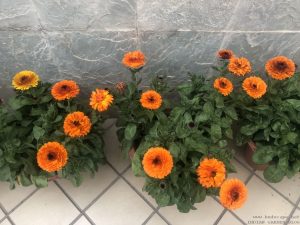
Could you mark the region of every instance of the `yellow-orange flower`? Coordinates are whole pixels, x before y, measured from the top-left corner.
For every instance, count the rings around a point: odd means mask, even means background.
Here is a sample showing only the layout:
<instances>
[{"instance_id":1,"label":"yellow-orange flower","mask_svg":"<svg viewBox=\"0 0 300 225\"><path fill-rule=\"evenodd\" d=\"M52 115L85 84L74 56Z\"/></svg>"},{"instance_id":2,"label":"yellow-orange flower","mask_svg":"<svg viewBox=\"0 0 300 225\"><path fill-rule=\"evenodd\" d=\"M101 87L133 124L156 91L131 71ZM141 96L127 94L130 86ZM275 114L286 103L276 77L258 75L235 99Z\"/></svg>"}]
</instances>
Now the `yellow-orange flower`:
<instances>
[{"instance_id":1,"label":"yellow-orange flower","mask_svg":"<svg viewBox=\"0 0 300 225\"><path fill-rule=\"evenodd\" d=\"M112 103L114 99L112 95L109 92L109 91L102 89L96 89L96 90L92 92L90 99L90 105L94 110L98 110L100 112L106 111L109 108Z\"/></svg>"},{"instance_id":2,"label":"yellow-orange flower","mask_svg":"<svg viewBox=\"0 0 300 225\"><path fill-rule=\"evenodd\" d=\"M214 158L209 159L205 157L200 163L196 171L196 172L198 176L198 181L203 187L207 188L216 187L220 187L223 182L225 179L226 173L226 169L224 163Z\"/></svg>"},{"instance_id":3,"label":"yellow-orange flower","mask_svg":"<svg viewBox=\"0 0 300 225\"><path fill-rule=\"evenodd\" d=\"M144 54L140 51L132 51L134 52L129 52L125 54L122 61L123 65L124 65L129 68L134 69L138 69L144 66L146 60Z\"/></svg>"},{"instance_id":4,"label":"yellow-orange flower","mask_svg":"<svg viewBox=\"0 0 300 225\"><path fill-rule=\"evenodd\" d=\"M49 142L45 144L38 150L37 155L37 162L40 168L48 172L54 172L59 170L63 168L66 164L68 159L68 155L67 151L64 146L57 142Z\"/></svg>"},{"instance_id":5,"label":"yellow-orange flower","mask_svg":"<svg viewBox=\"0 0 300 225\"><path fill-rule=\"evenodd\" d=\"M294 75L296 68L295 63L290 59L284 56L277 56L267 61L265 68L268 74L268 75L277 80L283 80L291 77Z\"/></svg>"},{"instance_id":6,"label":"yellow-orange flower","mask_svg":"<svg viewBox=\"0 0 300 225\"><path fill-rule=\"evenodd\" d=\"M248 59L242 57L240 58L236 58L234 57L229 60L229 62L228 67L227 67L229 71L235 75L239 76L243 76L248 73L251 72L251 65Z\"/></svg>"},{"instance_id":7,"label":"yellow-orange flower","mask_svg":"<svg viewBox=\"0 0 300 225\"><path fill-rule=\"evenodd\" d=\"M221 204L226 208L233 210L236 209L240 208L244 204L247 199L248 192L246 187L245 184L241 181L237 179L228 179L221 186L219 195Z\"/></svg>"},{"instance_id":8,"label":"yellow-orange flower","mask_svg":"<svg viewBox=\"0 0 300 225\"><path fill-rule=\"evenodd\" d=\"M37 86L40 79L38 75L35 72L31 71L21 71L15 75L12 81L12 83L13 87L17 90L21 90L22 91L27 90L33 87L35 87Z\"/></svg>"},{"instance_id":9,"label":"yellow-orange flower","mask_svg":"<svg viewBox=\"0 0 300 225\"><path fill-rule=\"evenodd\" d=\"M147 175L153 178L162 179L170 174L172 170L173 166L173 160L172 156L169 151L164 148L160 147L153 147L149 149L148 149L143 158L142 164L145 172Z\"/></svg>"},{"instance_id":10,"label":"yellow-orange flower","mask_svg":"<svg viewBox=\"0 0 300 225\"><path fill-rule=\"evenodd\" d=\"M214 88L220 93L225 96L228 96L233 90L233 86L232 82L228 79L224 77L219 77L221 78L217 78L214 82Z\"/></svg>"},{"instance_id":11,"label":"yellow-orange flower","mask_svg":"<svg viewBox=\"0 0 300 225\"><path fill-rule=\"evenodd\" d=\"M73 138L86 136L90 131L92 125L90 119L82 112L74 112L67 115L64 121L64 126L63 124L64 132L65 134Z\"/></svg>"},{"instance_id":12,"label":"yellow-orange flower","mask_svg":"<svg viewBox=\"0 0 300 225\"><path fill-rule=\"evenodd\" d=\"M255 99L261 98L266 92L267 90L267 85L260 77L252 76L247 78L243 81L242 86L245 92L251 97Z\"/></svg>"},{"instance_id":13,"label":"yellow-orange flower","mask_svg":"<svg viewBox=\"0 0 300 225\"><path fill-rule=\"evenodd\" d=\"M161 108L160 107L162 103L162 99L161 95L157 92L153 90L149 90L141 94L140 102L143 107L147 109L155 110L159 108Z\"/></svg>"},{"instance_id":14,"label":"yellow-orange flower","mask_svg":"<svg viewBox=\"0 0 300 225\"><path fill-rule=\"evenodd\" d=\"M76 97L79 93L80 91L79 87L75 81L69 80L63 80L54 84L51 90L51 93L54 99L61 101L69 99Z\"/></svg>"},{"instance_id":15,"label":"yellow-orange flower","mask_svg":"<svg viewBox=\"0 0 300 225\"><path fill-rule=\"evenodd\" d=\"M227 60L232 58L233 56L234 58L234 54L232 50L224 49L220 50L219 50L217 54L217 55L219 58Z\"/></svg>"}]
</instances>

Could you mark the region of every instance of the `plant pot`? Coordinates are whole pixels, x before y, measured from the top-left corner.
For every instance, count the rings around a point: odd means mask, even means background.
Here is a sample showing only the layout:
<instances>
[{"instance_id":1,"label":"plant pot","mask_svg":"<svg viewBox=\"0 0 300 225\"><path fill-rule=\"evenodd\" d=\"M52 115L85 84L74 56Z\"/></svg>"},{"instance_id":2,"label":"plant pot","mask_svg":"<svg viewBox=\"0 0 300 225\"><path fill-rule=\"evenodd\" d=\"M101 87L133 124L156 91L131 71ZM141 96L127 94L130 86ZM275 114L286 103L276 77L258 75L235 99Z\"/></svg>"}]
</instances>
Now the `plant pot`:
<instances>
[{"instance_id":1,"label":"plant pot","mask_svg":"<svg viewBox=\"0 0 300 225\"><path fill-rule=\"evenodd\" d=\"M268 166L268 164L257 164L253 162L252 157L256 150L256 145L253 141L249 141L247 144L245 152L245 159L246 161L253 169L262 171L266 169Z\"/></svg>"}]
</instances>

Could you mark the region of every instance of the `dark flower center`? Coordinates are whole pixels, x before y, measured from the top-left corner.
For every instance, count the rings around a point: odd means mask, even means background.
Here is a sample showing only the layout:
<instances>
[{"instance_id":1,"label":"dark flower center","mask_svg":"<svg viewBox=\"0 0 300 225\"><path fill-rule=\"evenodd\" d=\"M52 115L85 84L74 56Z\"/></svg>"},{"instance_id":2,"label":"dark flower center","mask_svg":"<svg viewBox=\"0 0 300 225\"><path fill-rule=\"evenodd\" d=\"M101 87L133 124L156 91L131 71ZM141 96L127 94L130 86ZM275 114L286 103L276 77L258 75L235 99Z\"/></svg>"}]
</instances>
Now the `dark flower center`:
<instances>
[{"instance_id":1,"label":"dark flower center","mask_svg":"<svg viewBox=\"0 0 300 225\"><path fill-rule=\"evenodd\" d=\"M279 70L283 70L287 68L287 66L285 62L279 62L276 64L276 68Z\"/></svg>"},{"instance_id":2,"label":"dark flower center","mask_svg":"<svg viewBox=\"0 0 300 225\"><path fill-rule=\"evenodd\" d=\"M238 200L239 196L239 193L237 191L233 190L231 193L231 197L233 201L234 201Z\"/></svg>"},{"instance_id":3,"label":"dark flower center","mask_svg":"<svg viewBox=\"0 0 300 225\"><path fill-rule=\"evenodd\" d=\"M161 163L161 162L160 158L156 157L155 159L154 157L153 164L156 165L160 165Z\"/></svg>"},{"instance_id":4,"label":"dark flower center","mask_svg":"<svg viewBox=\"0 0 300 225\"><path fill-rule=\"evenodd\" d=\"M226 84L224 81L220 81L220 87L222 88L226 88L227 85Z\"/></svg>"},{"instance_id":5,"label":"dark flower center","mask_svg":"<svg viewBox=\"0 0 300 225\"><path fill-rule=\"evenodd\" d=\"M161 182L159 185L159 186L161 189L165 189L166 187L166 183L165 182Z\"/></svg>"},{"instance_id":6,"label":"dark flower center","mask_svg":"<svg viewBox=\"0 0 300 225\"><path fill-rule=\"evenodd\" d=\"M257 89L257 84L252 84L252 88L255 89Z\"/></svg>"},{"instance_id":7,"label":"dark flower center","mask_svg":"<svg viewBox=\"0 0 300 225\"><path fill-rule=\"evenodd\" d=\"M153 96L149 96L151 97L148 97L148 101L151 103L155 102L155 100Z\"/></svg>"},{"instance_id":8,"label":"dark flower center","mask_svg":"<svg viewBox=\"0 0 300 225\"><path fill-rule=\"evenodd\" d=\"M49 161L55 160L56 158L56 154L49 152L51 153L48 153L47 157Z\"/></svg>"},{"instance_id":9,"label":"dark flower center","mask_svg":"<svg viewBox=\"0 0 300 225\"><path fill-rule=\"evenodd\" d=\"M79 126L80 124L80 122L78 121L73 121L73 123L75 126Z\"/></svg>"},{"instance_id":10,"label":"dark flower center","mask_svg":"<svg viewBox=\"0 0 300 225\"><path fill-rule=\"evenodd\" d=\"M211 174L212 177L215 177L217 175L216 171L212 171Z\"/></svg>"},{"instance_id":11,"label":"dark flower center","mask_svg":"<svg viewBox=\"0 0 300 225\"><path fill-rule=\"evenodd\" d=\"M20 80L21 80L21 83L25 83L29 81L30 80L29 77L25 76L22 76Z\"/></svg>"},{"instance_id":12,"label":"dark flower center","mask_svg":"<svg viewBox=\"0 0 300 225\"><path fill-rule=\"evenodd\" d=\"M62 84L61 89L66 90L68 89L68 85L63 85Z\"/></svg>"}]
</instances>

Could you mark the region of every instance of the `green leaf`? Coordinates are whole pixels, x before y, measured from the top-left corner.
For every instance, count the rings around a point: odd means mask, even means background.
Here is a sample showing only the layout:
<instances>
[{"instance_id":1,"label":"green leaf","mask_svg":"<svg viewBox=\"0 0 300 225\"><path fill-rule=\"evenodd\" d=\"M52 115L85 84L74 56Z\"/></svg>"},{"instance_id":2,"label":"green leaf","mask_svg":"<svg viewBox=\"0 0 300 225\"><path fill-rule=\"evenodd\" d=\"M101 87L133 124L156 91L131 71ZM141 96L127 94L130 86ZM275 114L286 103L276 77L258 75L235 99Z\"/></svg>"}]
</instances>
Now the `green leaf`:
<instances>
[{"instance_id":1,"label":"green leaf","mask_svg":"<svg viewBox=\"0 0 300 225\"><path fill-rule=\"evenodd\" d=\"M221 139L222 135L222 133L220 125L216 124L212 124L211 127L210 132L212 139L216 140L214 141Z\"/></svg>"},{"instance_id":2,"label":"green leaf","mask_svg":"<svg viewBox=\"0 0 300 225\"><path fill-rule=\"evenodd\" d=\"M137 127L135 124L131 123L127 125L125 129L125 138L128 140L132 140L136 133Z\"/></svg>"},{"instance_id":3,"label":"green leaf","mask_svg":"<svg viewBox=\"0 0 300 225\"><path fill-rule=\"evenodd\" d=\"M171 153L173 157L178 158L180 154L180 147L175 143L173 141L169 147L170 153Z\"/></svg>"},{"instance_id":4,"label":"green leaf","mask_svg":"<svg viewBox=\"0 0 300 225\"><path fill-rule=\"evenodd\" d=\"M4 166L0 168L0 181L7 181L9 180L11 176L11 172L9 167L8 165L4 165Z\"/></svg>"},{"instance_id":5,"label":"green leaf","mask_svg":"<svg viewBox=\"0 0 300 225\"><path fill-rule=\"evenodd\" d=\"M280 182L284 177L285 176L285 172L279 168L275 165L271 165L264 171L263 175L264 174L265 179L269 181L269 182L276 183Z\"/></svg>"},{"instance_id":6,"label":"green leaf","mask_svg":"<svg viewBox=\"0 0 300 225\"><path fill-rule=\"evenodd\" d=\"M212 116L214 112L214 108L211 102L206 102L203 107L203 112L206 114L211 116L211 114Z\"/></svg>"},{"instance_id":7,"label":"green leaf","mask_svg":"<svg viewBox=\"0 0 300 225\"><path fill-rule=\"evenodd\" d=\"M199 123L208 121L210 117L209 114L203 113L198 114L195 118L195 123L199 124L197 123Z\"/></svg>"},{"instance_id":8,"label":"green leaf","mask_svg":"<svg viewBox=\"0 0 300 225\"><path fill-rule=\"evenodd\" d=\"M238 120L238 116L236 110L232 107L226 107L224 110L225 114L232 118L234 120Z\"/></svg>"},{"instance_id":9,"label":"green leaf","mask_svg":"<svg viewBox=\"0 0 300 225\"><path fill-rule=\"evenodd\" d=\"M252 157L253 161L257 164L265 164L271 162L273 158L277 155L277 152L270 146L257 146L257 148Z\"/></svg>"},{"instance_id":10,"label":"green leaf","mask_svg":"<svg viewBox=\"0 0 300 225\"><path fill-rule=\"evenodd\" d=\"M43 187L47 187L48 185L48 180L46 176L41 175L39 176L32 176L31 179L34 184L38 187L42 188Z\"/></svg>"},{"instance_id":11,"label":"green leaf","mask_svg":"<svg viewBox=\"0 0 300 225\"><path fill-rule=\"evenodd\" d=\"M36 140L38 140L45 134L45 130L43 128L36 126L34 126L33 131L33 135Z\"/></svg>"},{"instance_id":12,"label":"green leaf","mask_svg":"<svg viewBox=\"0 0 300 225\"><path fill-rule=\"evenodd\" d=\"M157 198L156 199L157 204L162 207L167 206L168 206L168 205L170 201L170 196L166 193L162 195L158 195L160 196Z\"/></svg>"},{"instance_id":13,"label":"green leaf","mask_svg":"<svg viewBox=\"0 0 300 225\"><path fill-rule=\"evenodd\" d=\"M19 178L19 182L24 186L29 186L33 183L32 182L29 176L25 175L24 172L21 172Z\"/></svg>"},{"instance_id":14,"label":"green leaf","mask_svg":"<svg viewBox=\"0 0 300 225\"><path fill-rule=\"evenodd\" d=\"M300 100L296 99L287 99L286 101L293 106L293 108L297 110L298 111L300 111Z\"/></svg>"}]
</instances>

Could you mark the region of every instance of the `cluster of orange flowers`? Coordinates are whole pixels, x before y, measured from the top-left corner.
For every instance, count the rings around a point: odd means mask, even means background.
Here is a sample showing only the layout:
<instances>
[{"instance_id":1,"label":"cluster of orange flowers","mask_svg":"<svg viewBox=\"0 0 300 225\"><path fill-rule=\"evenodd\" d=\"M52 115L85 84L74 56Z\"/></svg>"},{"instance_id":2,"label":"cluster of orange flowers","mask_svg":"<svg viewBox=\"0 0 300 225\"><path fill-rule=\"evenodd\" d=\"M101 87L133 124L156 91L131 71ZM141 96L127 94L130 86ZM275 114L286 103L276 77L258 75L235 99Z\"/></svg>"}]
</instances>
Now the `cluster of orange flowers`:
<instances>
[{"instance_id":1,"label":"cluster of orange flowers","mask_svg":"<svg viewBox=\"0 0 300 225\"><path fill-rule=\"evenodd\" d=\"M291 77L294 75L296 68L295 63L290 59L284 56L277 56L267 61L265 68L268 75L277 80L283 80ZM218 57L224 60L229 60L227 67L228 71L237 76L242 76L242 77L251 72L251 64L248 59L242 57L240 58L236 57L232 51L224 49L218 52ZM259 99L266 93L267 89L267 85L264 80L257 76L251 76L243 80L242 86L243 90L251 97L255 99ZM219 77L214 82L214 88L219 91L222 95L227 96L233 91L233 84L229 79L224 77Z\"/></svg>"},{"instance_id":2,"label":"cluster of orange flowers","mask_svg":"<svg viewBox=\"0 0 300 225\"><path fill-rule=\"evenodd\" d=\"M231 209L236 209L241 207L245 203L247 196L247 189L244 183L237 179L230 179L226 180L226 169L224 163L214 158L204 158L200 163L196 171L198 177L198 181L203 187L208 188L220 188L220 200L224 207ZM146 174L150 177L157 179L163 179L169 175L172 171L173 165L173 158L169 151L162 147L152 147L144 154L142 162L143 168Z\"/></svg>"}]
</instances>

